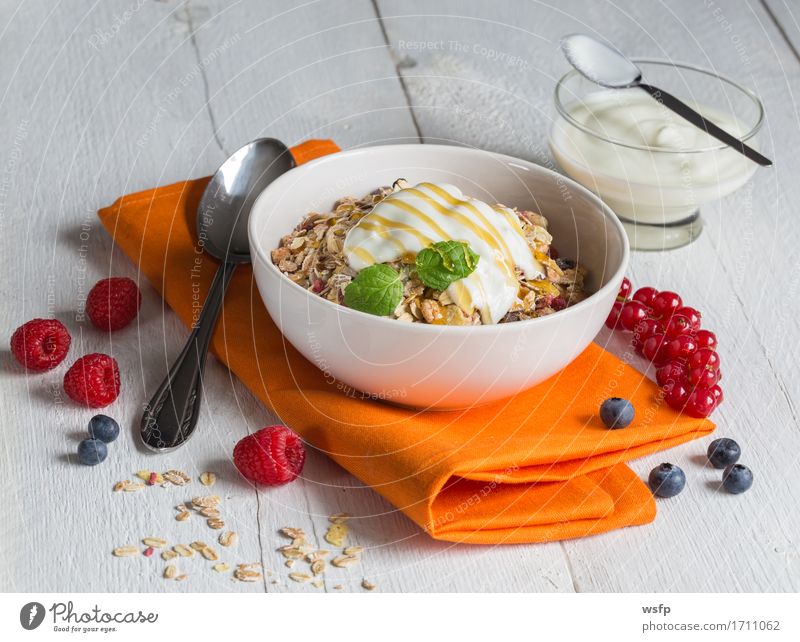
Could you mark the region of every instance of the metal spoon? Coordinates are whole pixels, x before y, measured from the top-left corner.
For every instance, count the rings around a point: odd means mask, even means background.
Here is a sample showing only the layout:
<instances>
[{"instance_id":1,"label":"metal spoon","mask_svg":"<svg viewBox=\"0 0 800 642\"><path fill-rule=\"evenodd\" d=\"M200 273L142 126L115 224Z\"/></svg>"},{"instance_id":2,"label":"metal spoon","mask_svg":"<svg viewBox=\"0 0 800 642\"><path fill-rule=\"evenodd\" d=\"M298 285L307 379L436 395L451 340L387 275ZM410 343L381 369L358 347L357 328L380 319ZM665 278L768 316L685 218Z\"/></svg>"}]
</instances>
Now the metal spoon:
<instances>
[{"instance_id":1,"label":"metal spoon","mask_svg":"<svg viewBox=\"0 0 800 642\"><path fill-rule=\"evenodd\" d=\"M773 162L702 116L686 104L665 91L642 82L642 72L632 61L619 51L585 34L573 34L561 38L561 49L572 66L588 79L602 86L610 88L623 88L638 87L649 93L654 99L700 129L762 166L771 166Z\"/></svg>"},{"instance_id":2,"label":"metal spoon","mask_svg":"<svg viewBox=\"0 0 800 642\"><path fill-rule=\"evenodd\" d=\"M251 142L238 150L221 165L205 189L197 212L197 236L203 251L222 262L217 271L196 324L184 348L175 361L167 376L145 409L141 423L141 434L144 444L151 449L161 452L177 448L193 434L198 418L202 388L202 378L208 348L226 291L237 265L250 262L247 222L254 201L264 188L276 178L293 167L295 163L287 147L277 139L263 138Z\"/></svg>"}]
</instances>

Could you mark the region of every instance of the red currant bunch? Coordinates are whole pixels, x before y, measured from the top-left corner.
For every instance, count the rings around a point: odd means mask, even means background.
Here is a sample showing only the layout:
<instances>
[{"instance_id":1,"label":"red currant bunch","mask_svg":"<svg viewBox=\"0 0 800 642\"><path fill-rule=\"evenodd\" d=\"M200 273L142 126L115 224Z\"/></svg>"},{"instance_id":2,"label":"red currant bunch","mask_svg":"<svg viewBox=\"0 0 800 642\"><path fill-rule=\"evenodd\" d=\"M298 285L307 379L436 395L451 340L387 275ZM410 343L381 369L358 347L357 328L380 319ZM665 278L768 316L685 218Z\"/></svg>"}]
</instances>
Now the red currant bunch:
<instances>
[{"instance_id":1,"label":"red currant bunch","mask_svg":"<svg viewBox=\"0 0 800 642\"><path fill-rule=\"evenodd\" d=\"M652 287L642 287L634 291L630 279L624 278L614 305L605 324L610 329L632 333L631 343L637 353L656 365L656 381L663 390L666 403L675 409L694 417L707 417L722 403L723 393L719 383L722 377L716 335L708 329L702 328L702 315L697 309L684 305L682 298L675 292L658 290Z\"/></svg>"}]
</instances>

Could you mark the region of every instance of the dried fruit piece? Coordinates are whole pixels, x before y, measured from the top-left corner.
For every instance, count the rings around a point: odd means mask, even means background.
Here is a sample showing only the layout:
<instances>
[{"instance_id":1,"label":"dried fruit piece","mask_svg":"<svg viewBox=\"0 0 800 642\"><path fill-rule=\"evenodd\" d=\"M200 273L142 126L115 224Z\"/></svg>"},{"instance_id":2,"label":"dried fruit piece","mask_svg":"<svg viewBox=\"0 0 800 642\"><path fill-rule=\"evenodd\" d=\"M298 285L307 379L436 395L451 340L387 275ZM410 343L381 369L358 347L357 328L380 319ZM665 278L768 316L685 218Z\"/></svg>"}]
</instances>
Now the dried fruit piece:
<instances>
[{"instance_id":1,"label":"dried fruit piece","mask_svg":"<svg viewBox=\"0 0 800 642\"><path fill-rule=\"evenodd\" d=\"M152 547L148 547L143 551L142 555L146 557L150 557L152 556L154 552L154 548Z\"/></svg>"},{"instance_id":2,"label":"dried fruit piece","mask_svg":"<svg viewBox=\"0 0 800 642\"><path fill-rule=\"evenodd\" d=\"M203 472L200 476L200 480L201 484L207 487L213 486L217 479L217 475L212 472Z\"/></svg>"}]
</instances>

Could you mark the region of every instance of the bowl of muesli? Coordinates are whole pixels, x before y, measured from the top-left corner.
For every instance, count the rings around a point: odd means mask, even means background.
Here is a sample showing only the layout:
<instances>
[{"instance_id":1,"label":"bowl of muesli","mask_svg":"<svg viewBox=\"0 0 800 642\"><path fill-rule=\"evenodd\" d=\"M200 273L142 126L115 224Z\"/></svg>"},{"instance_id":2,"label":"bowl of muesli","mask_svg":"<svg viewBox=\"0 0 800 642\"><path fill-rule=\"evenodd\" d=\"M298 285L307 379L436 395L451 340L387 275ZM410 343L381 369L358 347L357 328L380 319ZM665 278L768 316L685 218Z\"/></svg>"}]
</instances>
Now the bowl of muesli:
<instances>
[{"instance_id":1,"label":"bowl of muesli","mask_svg":"<svg viewBox=\"0 0 800 642\"><path fill-rule=\"evenodd\" d=\"M623 228L611 210L585 188L553 171L523 160L474 149L432 145L389 145L341 152L295 168L271 183L257 199L250 216L249 231L255 278L266 309L287 340L323 372L330 385L349 394L420 408L455 409L484 404L506 398L548 379L574 360L596 336L612 307L627 265L630 250Z\"/></svg>"}]
</instances>

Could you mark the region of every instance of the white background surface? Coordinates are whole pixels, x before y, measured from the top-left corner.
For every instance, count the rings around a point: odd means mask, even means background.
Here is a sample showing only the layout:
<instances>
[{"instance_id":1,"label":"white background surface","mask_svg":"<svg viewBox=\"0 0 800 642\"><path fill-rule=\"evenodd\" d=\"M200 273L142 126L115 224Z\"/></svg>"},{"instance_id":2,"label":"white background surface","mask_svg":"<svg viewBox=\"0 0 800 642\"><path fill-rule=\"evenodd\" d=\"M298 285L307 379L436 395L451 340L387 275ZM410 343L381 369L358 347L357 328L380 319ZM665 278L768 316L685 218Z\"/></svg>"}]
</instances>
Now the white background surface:
<instances>
[{"instance_id":1,"label":"white background surface","mask_svg":"<svg viewBox=\"0 0 800 642\"><path fill-rule=\"evenodd\" d=\"M276 529L291 524L322 536L330 512L352 512L352 541L367 547L360 567L329 572L324 591L338 584L357 592L364 576L384 591L787 591L800 589L798 454L800 447L797 363L800 272L799 191L797 176L800 13L788 2L532 2L326 1L89 1L3 0L0 4L0 195L1 335L36 316L55 316L66 322L75 339L68 362L46 375L26 377L2 349L0 589L13 591L320 591L287 581ZM272 421L261 405L212 358L207 368L206 399L199 435L175 454L157 457L140 452L133 435L142 408L187 335L146 282L139 323L109 338L74 319L82 298L98 277L137 274L96 221L95 210L124 193L211 173L232 149L257 136L274 136L293 144L311 137L332 137L344 148L378 143L420 141L466 144L547 163L546 136L553 113L551 90L566 64L556 49L559 36L578 30L599 33L632 54L687 61L731 75L761 95L768 113L760 144L776 162L739 193L705 210L706 228L699 242L673 253L633 254L630 275L635 284L678 290L721 338L726 403L714 414L719 436L735 436L757 478L752 490L739 498L716 491L718 472L702 466L707 439L631 463L643 477L659 461L671 460L685 469L689 488L677 499L661 502L655 523L566 543L480 548L434 542L377 495L325 458L311 452L303 480L282 488L257 492L240 480L229 459L236 440ZM144 468L216 471L227 524L240 534L240 545L225 558L231 563L259 561L276 573L259 584L235 583L196 558L183 565L190 578L182 583L164 581L159 558L113 559L110 550L149 535L184 542L214 539L201 520L175 523L173 505L201 492L196 480L190 490L150 488L141 493L113 494L110 486ZM60 383L65 369L78 354L97 350L114 354L124 374L123 393L109 410L124 426L104 465L91 470L76 463L74 453L90 413L63 400ZM444 41L441 48L421 49L412 43Z\"/></svg>"}]
</instances>

